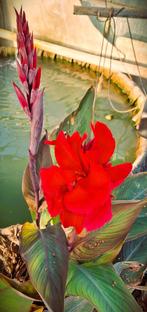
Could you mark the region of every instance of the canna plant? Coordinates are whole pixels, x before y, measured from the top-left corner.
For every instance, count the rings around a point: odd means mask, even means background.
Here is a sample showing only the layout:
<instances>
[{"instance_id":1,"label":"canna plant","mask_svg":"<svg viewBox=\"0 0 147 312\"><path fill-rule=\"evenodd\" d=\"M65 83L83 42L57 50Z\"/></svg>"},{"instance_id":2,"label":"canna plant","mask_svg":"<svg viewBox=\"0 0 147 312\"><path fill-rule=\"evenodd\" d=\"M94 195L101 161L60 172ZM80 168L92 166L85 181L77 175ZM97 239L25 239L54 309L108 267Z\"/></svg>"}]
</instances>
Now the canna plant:
<instances>
[{"instance_id":1,"label":"canna plant","mask_svg":"<svg viewBox=\"0 0 147 312\"><path fill-rule=\"evenodd\" d=\"M40 85L41 69L37 69L37 61L36 52L26 19L25 12L21 9L19 14L16 10L18 55L17 65L18 75L23 87L23 91L14 83L14 88L20 103L30 123L29 163L24 173L23 180L23 192L32 216L32 223L27 222L22 227L20 237L20 253L27 267L28 277L25 282L19 283L15 280L11 280L5 277L1 278L1 288L9 285L14 303L16 295L12 290L17 290L16 302L19 298L18 294L24 294L25 298L20 297L20 303L23 307L23 311L29 312L34 302L39 302L39 307L35 306L33 311L69 312L74 311L83 312L138 312L143 310L133 297L132 292L141 282L146 270L147 258L147 204L146 193L147 177L146 173L132 174L132 163L118 164L114 166L111 161L116 143L110 129L104 124L96 120L91 123L95 88L90 88L82 100L78 109L65 118L57 130L47 140L47 134L41 139L43 120L43 91L39 90ZM55 155L53 162L50 151L51 144ZM17 308L11 305L10 311L18 312ZM86 114L84 109L86 105L87 109ZM2 311L9 312L8 308Z\"/></svg>"}]
</instances>

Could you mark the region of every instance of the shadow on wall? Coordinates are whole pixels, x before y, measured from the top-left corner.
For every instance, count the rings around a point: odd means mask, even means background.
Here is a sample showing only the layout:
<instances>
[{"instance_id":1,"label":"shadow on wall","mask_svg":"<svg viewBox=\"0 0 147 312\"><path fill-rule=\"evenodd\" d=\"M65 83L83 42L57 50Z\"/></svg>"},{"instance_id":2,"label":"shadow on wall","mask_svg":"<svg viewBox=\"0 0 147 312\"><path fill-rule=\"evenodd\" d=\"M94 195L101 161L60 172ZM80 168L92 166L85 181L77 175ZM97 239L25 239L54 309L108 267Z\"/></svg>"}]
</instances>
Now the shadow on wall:
<instances>
[{"instance_id":1,"label":"shadow on wall","mask_svg":"<svg viewBox=\"0 0 147 312\"><path fill-rule=\"evenodd\" d=\"M5 28L3 29L11 30L10 24L10 20L8 12L8 2L4 0L1 0L0 3L0 28ZM11 46L11 42L3 39L0 39L0 46Z\"/></svg>"}]
</instances>

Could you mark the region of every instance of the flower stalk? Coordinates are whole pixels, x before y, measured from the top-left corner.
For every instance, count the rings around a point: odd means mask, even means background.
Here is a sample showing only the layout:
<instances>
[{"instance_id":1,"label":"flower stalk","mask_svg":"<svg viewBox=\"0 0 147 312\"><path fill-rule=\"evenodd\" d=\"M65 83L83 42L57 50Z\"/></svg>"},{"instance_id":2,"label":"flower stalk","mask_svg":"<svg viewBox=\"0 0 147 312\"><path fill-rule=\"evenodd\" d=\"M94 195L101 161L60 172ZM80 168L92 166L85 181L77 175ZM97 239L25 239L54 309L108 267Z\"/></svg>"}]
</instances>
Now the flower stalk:
<instances>
[{"instance_id":1,"label":"flower stalk","mask_svg":"<svg viewBox=\"0 0 147 312\"><path fill-rule=\"evenodd\" d=\"M37 156L41 135L43 124L43 98L44 90L40 90L41 68L37 68L37 60L36 49L33 42L33 34L29 33L29 28L25 13L21 8L19 13L15 10L16 14L17 28L17 49L18 47L17 66L18 76L23 88L21 90L14 82L13 84L15 91L21 106L30 122L30 134L29 157L29 166L30 174L35 196L36 210L36 222L39 226L40 213L39 215L39 189L40 191L39 182L39 177L37 173Z\"/></svg>"}]
</instances>

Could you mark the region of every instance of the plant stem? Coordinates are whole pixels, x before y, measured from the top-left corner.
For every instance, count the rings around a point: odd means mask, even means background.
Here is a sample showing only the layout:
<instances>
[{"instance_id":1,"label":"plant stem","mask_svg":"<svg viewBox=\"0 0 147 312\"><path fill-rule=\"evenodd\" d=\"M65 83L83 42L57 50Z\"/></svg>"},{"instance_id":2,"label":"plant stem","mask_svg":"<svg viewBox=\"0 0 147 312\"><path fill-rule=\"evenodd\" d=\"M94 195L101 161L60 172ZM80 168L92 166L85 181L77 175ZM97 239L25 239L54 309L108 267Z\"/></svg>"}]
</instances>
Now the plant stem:
<instances>
[{"instance_id":1,"label":"plant stem","mask_svg":"<svg viewBox=\"0 0 147 312\"><path fill-rule=\"evenodd\" d=\"M29 149L29 166L31 179L34 191L36 207L36 223L39 228L40 217L39 206L39 180L37 172L37 155L33 155Z\"/></svg>"}]
</instances>

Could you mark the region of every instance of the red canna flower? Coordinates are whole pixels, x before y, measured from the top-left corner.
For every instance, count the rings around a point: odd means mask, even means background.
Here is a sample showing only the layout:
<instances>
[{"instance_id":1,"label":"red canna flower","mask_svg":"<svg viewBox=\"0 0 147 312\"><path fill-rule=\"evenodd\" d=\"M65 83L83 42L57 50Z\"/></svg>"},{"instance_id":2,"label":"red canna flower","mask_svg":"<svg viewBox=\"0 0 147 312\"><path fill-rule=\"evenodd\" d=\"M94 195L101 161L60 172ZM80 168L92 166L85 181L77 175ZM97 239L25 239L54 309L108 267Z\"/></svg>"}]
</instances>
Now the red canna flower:
<instances>
[{"instance_id":1,"label":"red canna flower","mask_svg":"<svg viewBox=\"0 0 147 312\"><path fill-rule=\"evenodd\" d=\"M75 132L72 136L66 135L62 130L58 135L55 141L46 143L55 144L55 154L58 166L52 166L49 168L42 168L40 172L42 187L43 192L48 205L49 214L53 217L59 215L62 223L64 227L75 226L77 233L80 233L84 227L89 231L97 229L101 227L112 218L111 201L111 194L113 189L121 183L122 183L132 169L131 163L126 163L114 166L113 167L109 161L115 149L115 141L109 128L104 124L100 122L96 122L92 127L94 138L87 143L86 140L87 136L86 134L81 137L79 133Z\"/></svg>"}]
</instances>

